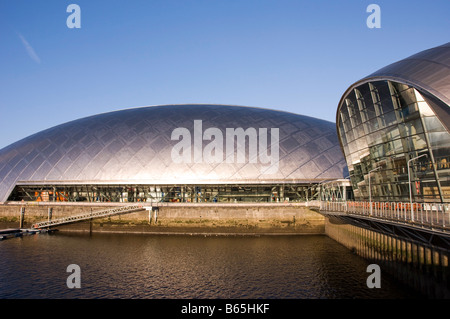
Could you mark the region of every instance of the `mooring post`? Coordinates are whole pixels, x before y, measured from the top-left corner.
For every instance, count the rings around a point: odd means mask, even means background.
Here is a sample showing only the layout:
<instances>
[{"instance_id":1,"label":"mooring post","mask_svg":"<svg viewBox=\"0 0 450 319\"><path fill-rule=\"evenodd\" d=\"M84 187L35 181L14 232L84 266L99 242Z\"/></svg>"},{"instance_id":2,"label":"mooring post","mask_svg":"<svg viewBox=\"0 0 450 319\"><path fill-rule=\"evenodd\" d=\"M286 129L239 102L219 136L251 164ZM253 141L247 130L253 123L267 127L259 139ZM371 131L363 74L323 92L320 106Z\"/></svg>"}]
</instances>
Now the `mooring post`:
<instances>
[{"instance_id":1,"label":"mooring post","mask_svg":"<svg viewBox=\"0 0 450 319\"><path fill-rule=\"evenodd\" d=\"M153 207L149 207L151 208L146 210L148 210L148 222L151 226L152 221L151 223L152 215Z\"/></svg>"},{"instance_id":2,"label":"mooring post","mask_svg":"<svg viewBox=\"0 0 450 319\"><path fill-rule=\"evenodd\" d=\"M49 207L48 210L48 222L50 222L52 218L52 214L53 208Z\"/></svg>"},{"instance_id":3,"label":"mooring post","mask_svg":"<svg viewBox=\"0 0 450 319\"><path fill-rule=\"evenodd\" d=\"M20 219L19 228L23 228L24 223L25 207L21 207L20 214Z\"/></svg>"},{"instance_id":4,"label":"mooring post","mask_svg":"<svg viewBox=\"0 0 450 319\"><path fill-rule=\"evenodd\" d=\"M152 209L154 212L154 223L156 226L157 222L157 217L158 209L160 208L156 207L153 207Z\"/></svg>"},{"instance_id":5,"label":"mooring post","mask_svg":"<svg viewBox=\"0 0 450 319\"><path fill-rule=\"evenodd\" d=\"M89 233L90 237L92 235L93 219L94 218L90 218L89 221ZM93 212L92 208L90 208L90 214L92 217L92 212Z\"/></svg>"}]
</instances>

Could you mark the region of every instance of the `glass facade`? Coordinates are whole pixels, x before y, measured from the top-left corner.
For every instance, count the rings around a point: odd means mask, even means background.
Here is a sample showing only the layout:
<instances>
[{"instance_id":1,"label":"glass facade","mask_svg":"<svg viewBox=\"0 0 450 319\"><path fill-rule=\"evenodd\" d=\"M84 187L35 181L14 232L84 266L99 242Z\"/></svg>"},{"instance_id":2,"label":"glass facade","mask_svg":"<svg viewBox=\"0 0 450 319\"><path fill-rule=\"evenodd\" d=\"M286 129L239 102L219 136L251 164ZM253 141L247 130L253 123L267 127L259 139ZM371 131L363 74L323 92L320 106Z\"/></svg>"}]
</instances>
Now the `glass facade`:
<instances>
[{"instance_id":1,"label":"glass facade","mask_svg":"<svg viewBox=\"0 0 450 319\"><path fill-rule=\"evenodd\" d=\"M206 202L303 202L318 199L321 187L317 184L276 184L254 185L237 184L217 185L81 185L17 185L7 200L14 201L61 202L191 202L195 203Z\"/></svg>"},{"instance_id":2,"label":"glass facade","mask_svg":"<svg viewBox=\"0 0 450 319\"><path fill-rule=\"evenodd\" d=\"M355 87L343 98L338 110L338 134L346 158L355 199L388 202L409 201L411 193L413 202L450 202L450 135L446 128L430 107L431 103L444 103L430 98L427 94L405 84L386 80L365 83Z\"/></svg>"}]
</instances>

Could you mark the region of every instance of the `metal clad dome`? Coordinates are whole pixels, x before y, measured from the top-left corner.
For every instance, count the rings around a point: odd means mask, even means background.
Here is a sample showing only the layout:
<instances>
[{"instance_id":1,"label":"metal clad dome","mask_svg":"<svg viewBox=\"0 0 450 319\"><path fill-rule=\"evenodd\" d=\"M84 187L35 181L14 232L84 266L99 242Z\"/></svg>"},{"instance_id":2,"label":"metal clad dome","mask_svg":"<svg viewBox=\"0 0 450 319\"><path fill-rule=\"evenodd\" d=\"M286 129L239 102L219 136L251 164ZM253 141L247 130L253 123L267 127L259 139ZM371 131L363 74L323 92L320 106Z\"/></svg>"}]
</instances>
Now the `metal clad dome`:
<instances>
[{"instance_id":1,"label":"metal clad dome","mask_svg":"<svg viewBox=\"0 0 450 319\"><path fill-rule=\"evenodd\" d=\"M346 164L339 145L334 123L290 113L250 107L219 105L163 105L122 110L83 118L53 127L30 136L0 150L0 200L5 202L16 184L34 184L38 185L57 184L108 184L131 183L149 184L242 183L303 182L345 177L346 171ZM219 129L225 132L226 128L279 128L279 155L278 170L271 174L264 174L260 164L247 161L243 163L175 163L170 154L177 141L171 139L172 130L181 127L193 132L194 120L202 120L203 131L210 127ZM203 141L203 148L210 141Z\"/></svg>"}]
</instances>

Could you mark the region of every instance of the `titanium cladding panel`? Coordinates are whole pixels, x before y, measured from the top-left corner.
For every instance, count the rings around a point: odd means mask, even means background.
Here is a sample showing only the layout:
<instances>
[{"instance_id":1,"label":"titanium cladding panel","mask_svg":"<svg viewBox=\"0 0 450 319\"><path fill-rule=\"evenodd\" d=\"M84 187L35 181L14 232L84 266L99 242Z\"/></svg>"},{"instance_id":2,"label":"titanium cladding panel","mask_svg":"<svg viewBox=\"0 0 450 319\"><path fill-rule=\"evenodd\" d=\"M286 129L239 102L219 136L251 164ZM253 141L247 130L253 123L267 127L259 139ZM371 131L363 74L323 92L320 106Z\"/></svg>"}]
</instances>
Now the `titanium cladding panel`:
<instances>
[{"instance_id":1,"label":"titanium cladding panel","mask_svg":"<svg viewBox=\"0 0 450 319\"><path fill-rule=\"evenodd\" d=\"M338 140L334 123L295 114L265 109L238 106L216 105L165 105L129 109L101 114L72 121L37 133L8 146L0 151L0 201L5 201L16 184L173 184L275 183L307 182L346 177L347 167ZM249 138L246 142L246 157L244 161L226 162L226 128L254 128L259 142L264 135L267 139L267 155L276 154L270 151L279 150L272 172L267 174L268 163L250 159ZM193 154L200 146L203 150L216 138L202 139L202 135L209 127L223 132L223 145L224 160L220 162L201 161L183 162L174 161L173 149L183 138L172 139L172 134L177 128L191 135L191 150ZM278 145L271 143L271 129L278 129ZM194 123L201 123L201 131L198 135L198 128ZM261 129L267 129L268 134L261 134ZM235 143L235 153L240 151Z\"/></svg>"},{"instance_id":2,"label":"titanium cladding panel","mask_svg":"<svg viewBox=\"0 0 450 319\"><path fill-rule=\"evenodd\" d=\"M429 92L450 106L450 42L440 46L425 50L397 62L391 64L383 68L368 76L366 79L375 78L392 79L390 80L399 81Z\"/></svg>"}]
</instances>

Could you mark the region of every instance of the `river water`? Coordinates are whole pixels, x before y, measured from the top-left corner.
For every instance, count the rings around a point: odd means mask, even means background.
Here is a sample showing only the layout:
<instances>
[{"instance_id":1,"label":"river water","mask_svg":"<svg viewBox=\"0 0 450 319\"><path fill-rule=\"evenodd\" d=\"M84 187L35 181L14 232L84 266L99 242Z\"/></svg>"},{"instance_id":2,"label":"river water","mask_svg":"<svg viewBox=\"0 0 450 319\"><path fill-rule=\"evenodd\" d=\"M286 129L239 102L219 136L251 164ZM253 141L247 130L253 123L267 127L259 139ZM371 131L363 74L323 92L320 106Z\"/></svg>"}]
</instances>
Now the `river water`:
<instances>
[{"instance_id":1,"label":"river water","mask_svg":"<svg viewBox=\"0 0 450 319\"><path fill-rule=\"evenodd\" d=\"M293 236L229 237L174 235L105 234L98 233L90 234L57 232L50 234L38 234L0 241L0 299L20 298L47 299L99 298L142 299L182 299L186 298L203 299L217 298L228 299L260 298L271 299L387 299L401 299L418 297L407 288L398 284L386 274L381 271L381 288L368 288L366 282L369 275L367 268L369 263L343 246L326 236L316 235ZM79 288L68 288L67 279L76 274L66 270L72 264L79 265Z\"/></svg>"}]
</instances>

